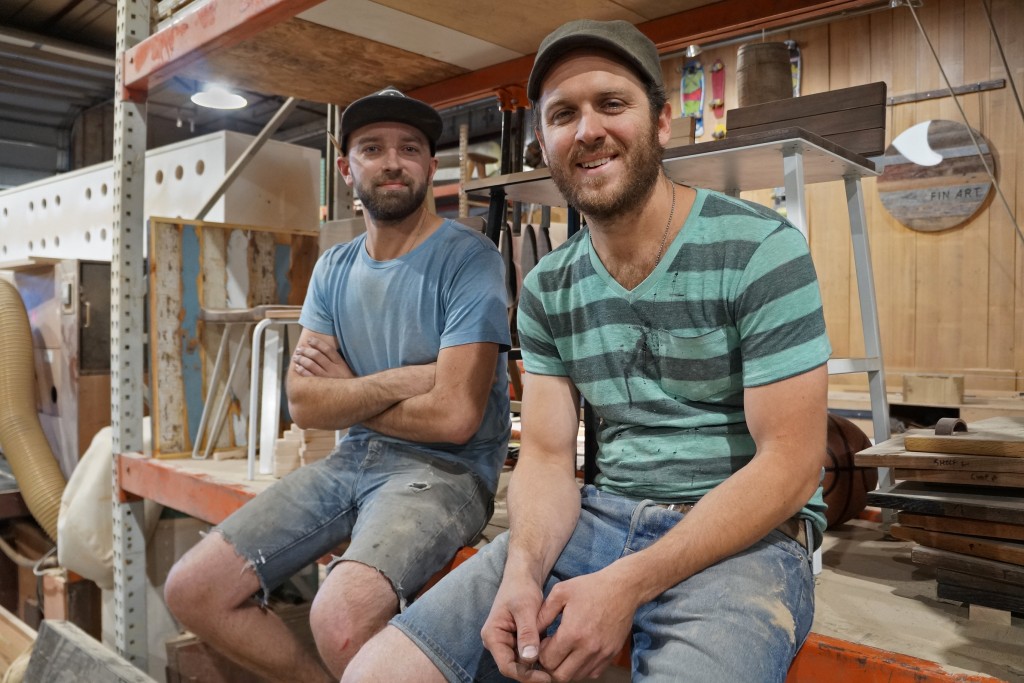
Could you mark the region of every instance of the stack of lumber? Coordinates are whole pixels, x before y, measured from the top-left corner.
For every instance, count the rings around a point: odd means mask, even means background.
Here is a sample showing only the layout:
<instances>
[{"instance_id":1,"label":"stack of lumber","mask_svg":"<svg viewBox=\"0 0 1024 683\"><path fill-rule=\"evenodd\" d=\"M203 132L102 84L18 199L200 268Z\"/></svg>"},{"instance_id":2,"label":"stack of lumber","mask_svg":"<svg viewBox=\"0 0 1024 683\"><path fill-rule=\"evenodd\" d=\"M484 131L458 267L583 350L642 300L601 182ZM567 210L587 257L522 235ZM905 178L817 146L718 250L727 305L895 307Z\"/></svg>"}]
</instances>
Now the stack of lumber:
<instances>
[{"instance_id":1,"label":"stack of lumber","mask_svg":"<svg viewBox=\"0 0 1024 683\"><path fill-rule=\"evenodd\" d=\"M898 522L889 529L894 537L919 543L911 552L911 561L934 568L938 582L938 597L1014 612L1024 612L1024 418L1001 417L982 420L968 425L968 431L942 436L928 430L912 430L857 454L854 459L857 466L892 467L898 483L890 488L873 492L868 496L869 504L898 510Z\"/></svg>"},{"instance_id":2,"label":"stack of lumber","mask_svg":"<svg viewBox=\"0 0 1024 683\"><path fill-rule=\"evenodd\" d=\"M275 444L273 463L274 470L273 474L275 478L280 478L301 466L323 459L335 448L337 432L331 430L301 429L293 424Z\"/></svg>"}]
</instances>

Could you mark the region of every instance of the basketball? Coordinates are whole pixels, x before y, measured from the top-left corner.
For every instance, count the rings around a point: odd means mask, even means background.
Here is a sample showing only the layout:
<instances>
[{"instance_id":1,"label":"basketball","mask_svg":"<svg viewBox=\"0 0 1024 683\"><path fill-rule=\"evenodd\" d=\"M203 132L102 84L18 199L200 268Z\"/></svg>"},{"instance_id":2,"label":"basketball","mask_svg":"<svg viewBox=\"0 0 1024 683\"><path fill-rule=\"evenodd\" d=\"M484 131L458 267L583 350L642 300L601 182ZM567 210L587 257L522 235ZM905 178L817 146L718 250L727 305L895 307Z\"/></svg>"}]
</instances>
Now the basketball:
<instances>
[{"instance_id":1,"label":"basketball","mask_svg":"<svg viewBox=\"0 0 1024 683\"><path fill-rule=\"evenodd\" d=\"M874 490L877 484L877 469L872 467L855 467L853 454L872 446L870 440L861 429L845 418L829 414L825 470L822 483L824 500L827 505L826 517L829 529L853 518L865 508L867 492Z\"/></svg>"}]
</instances>

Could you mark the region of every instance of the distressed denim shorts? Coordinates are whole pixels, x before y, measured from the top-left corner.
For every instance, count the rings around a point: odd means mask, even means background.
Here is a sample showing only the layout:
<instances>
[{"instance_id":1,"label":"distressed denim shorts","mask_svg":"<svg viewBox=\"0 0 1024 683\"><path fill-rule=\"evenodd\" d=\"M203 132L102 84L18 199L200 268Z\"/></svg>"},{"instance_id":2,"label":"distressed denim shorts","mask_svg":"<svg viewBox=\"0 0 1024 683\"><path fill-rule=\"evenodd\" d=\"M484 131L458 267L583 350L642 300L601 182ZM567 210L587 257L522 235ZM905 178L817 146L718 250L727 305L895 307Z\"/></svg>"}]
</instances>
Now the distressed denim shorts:
<instances>
[{"instance_id":1,"label":"distressed denim shorts","mask_svg":"<svg viewBox=\"0 0 1024 683\"><path fill-rule=\"evenodd\" d=\"M492 497L485 485L465 467L423 454L412 446L376 439L352 443L344 440L327 458L295 470L244 505L215 529L252 565L262 587L260 598L265 603L268 593L304 567L350 540L342 556L334 558L329 568L340 561L354 561L376 568L390 581L399 598L400 608L463 546L480 534L490 516Z\"/></svg>"},{"instance_id":2,"label":"distressed denim shorts","mask_svg":"<svg viewBox=\"0 0 1024 683\"><path fill-rule=\"evenodd\" d=\"M636 611L632 629L632 680L653 683L688 681L757 682L784 681L790 664L808 634L813 618L813 579L807 548L774 529L765 539L683 581ZM505 681L481 641L480 634L501 580L507 549L507 534L503 534L439 582L404 612L390 621L420 647L449 681ZM545 587L545 596L558 581L597 571L622 556L641 550L657 541L680 520L684 514L641 501L599 491L589 485L583 489L581 516Z\"/></svg>"}]
</instances>

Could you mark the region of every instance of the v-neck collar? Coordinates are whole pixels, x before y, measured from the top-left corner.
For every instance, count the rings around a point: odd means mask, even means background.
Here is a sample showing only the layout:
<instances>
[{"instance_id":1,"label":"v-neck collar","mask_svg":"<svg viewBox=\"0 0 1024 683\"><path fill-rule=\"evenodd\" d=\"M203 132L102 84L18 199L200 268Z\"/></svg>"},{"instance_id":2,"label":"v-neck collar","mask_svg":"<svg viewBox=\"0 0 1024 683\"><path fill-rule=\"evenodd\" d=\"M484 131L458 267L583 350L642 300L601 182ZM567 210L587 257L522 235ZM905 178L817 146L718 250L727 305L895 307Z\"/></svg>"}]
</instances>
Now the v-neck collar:
<instances>
[{"instance_id":1,"label":"v-neck collar","mask_svg":"<svg viewBox=\"0 0 1024 683\"><path fill-rule=\"evenodd\" d=\"M687 226L696 220L695 216L699 215L707 192L702 188L694 188L696 193L693 203L685 219L681 228L667 247L658 264L644 280L631 290L627 290L608 272L595 249L588 230L587 248L592 266L597 274L612 292L631 303L642 299L652 288L656 287L661 278L675 259L686 240Z\"/></svg>"}]
</instances>

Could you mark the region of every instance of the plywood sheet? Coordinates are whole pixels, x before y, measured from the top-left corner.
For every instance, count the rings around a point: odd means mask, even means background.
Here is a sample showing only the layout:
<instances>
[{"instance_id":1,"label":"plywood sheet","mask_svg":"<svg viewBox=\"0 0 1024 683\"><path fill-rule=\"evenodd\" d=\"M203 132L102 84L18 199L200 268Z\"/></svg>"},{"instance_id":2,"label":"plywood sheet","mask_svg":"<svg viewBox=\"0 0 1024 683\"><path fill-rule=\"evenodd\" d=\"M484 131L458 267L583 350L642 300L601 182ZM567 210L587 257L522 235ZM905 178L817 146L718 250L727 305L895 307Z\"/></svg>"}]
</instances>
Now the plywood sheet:
<instances>
[{"instance_id":1,"label":"plywood sheet","mask_svg":"<svg viewBox=\"0 0 1024 683\"><path fill-rule=\"evenodd\" d=\"M295 97L316 102L329 102L343 105L391 84L404 92L425 83L432 83L465 73L465 69L378 42L298 19L292 19L271 27L227 51L216 52L184 69L181 75L205 82L213 74L239 88L262 93ZM500 29L507 32L508 23Z\"/></svg>"},{"instance_id":2,"label":"plywood sheet","mask_svg":"<svg viewBox=\"0 0 1024 683\"><path fill-rule=\"evenodd\" d=\"M533 54L548 33L567 21L584 17L597 20L623 19L635 24L643 21L645 17L612 0L565 0L555 3L544 0L520 0L514 3L488 0L468 3L463 0L376 0L378 3L427 20L437 21L443 16L443 25L523 54ZM693 0L665 0L659 3L665 10L665 14L673 13L693 4Z\"/></svg>"},{"instance_id":3,"label":"plywood sheet","mask_svg":"<svg viewBox=\"0 0 1024 683\"><path fill-rule=\"evenodd\" d=\"M908 450L929 452L1024 458L1024 418L1006 417L998 417L980 421L970 424L967 432L958 432L952 435L938 435L924 431L913 430L905 435L904 443Z\"/></svg>"}]
</instances>

